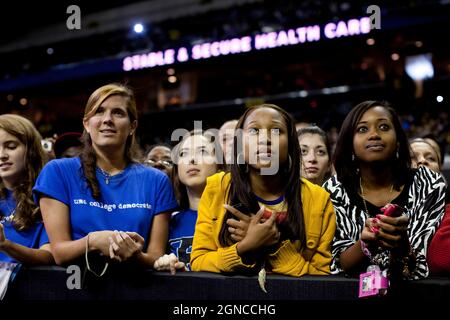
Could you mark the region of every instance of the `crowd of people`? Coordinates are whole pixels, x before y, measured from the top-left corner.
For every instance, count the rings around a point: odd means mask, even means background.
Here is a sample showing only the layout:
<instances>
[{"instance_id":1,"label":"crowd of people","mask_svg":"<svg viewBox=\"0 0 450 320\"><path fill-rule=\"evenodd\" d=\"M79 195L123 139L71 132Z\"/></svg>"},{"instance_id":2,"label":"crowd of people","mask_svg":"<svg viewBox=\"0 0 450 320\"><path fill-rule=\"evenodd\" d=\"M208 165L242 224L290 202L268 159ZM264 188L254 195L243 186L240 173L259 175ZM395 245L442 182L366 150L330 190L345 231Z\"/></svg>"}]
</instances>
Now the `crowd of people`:
<instances>
[{"instance_id":1,"label":"crowd of people","mask_svg":"<svg viewBox=\"0 0 450 320\"><path fill-rule=\"evenodd\" d=\"M30 121L18 115L0 115L0 260L3 269L7 263L42 265L62 265L79 264L100 278L110 269L122 265L166 271L203 271L230 274L257 274L261 289L265 291L266 272L292 276L342 274L357 276L373 264L381 268L393 282L425 278L433 274L450 275L450 225L449 200L446 196L447 183L441 172L443 158L438 144L428 136L409 141L396 112L386 101L365 101L354 107L346 117L333 149L325 132L317 126L306 126L298 130L292 116L278 105L266 104L249 107L240 118L225 123L217 132L194 130L183 135L176 146L155 145L144 156L137 143L138 114L132 90L120 84L109 84L96 89L88 99L82 121L84 129L83 134L71 133L55 138L54 153L44 150L41 136ZM396 205L399 214L390 215L385 210L388 205Z\"/></svg>"}]
</instances>

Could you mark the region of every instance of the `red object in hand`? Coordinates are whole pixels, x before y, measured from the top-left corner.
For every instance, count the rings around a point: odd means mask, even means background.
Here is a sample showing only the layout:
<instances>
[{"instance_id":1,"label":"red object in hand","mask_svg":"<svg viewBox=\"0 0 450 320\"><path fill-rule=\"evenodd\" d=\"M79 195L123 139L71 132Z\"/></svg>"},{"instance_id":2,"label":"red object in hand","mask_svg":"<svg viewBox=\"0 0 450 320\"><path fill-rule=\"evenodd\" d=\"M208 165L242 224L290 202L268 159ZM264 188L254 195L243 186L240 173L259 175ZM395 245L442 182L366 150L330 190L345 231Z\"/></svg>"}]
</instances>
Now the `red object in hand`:
<instances>
[{"instance_id":1,"label":"red object in hand","mask_svg":"<svg viewBox=\"0 0 450 320\"><path fill-rule=\"evenodd\" d=\"M286 210L281 212L275 212L276 216L276 223L279 224L283 223L286 220L287 214ZM268 219L271 217L272 213L272 211L265 209L263 214L262 217L262 218L267 220Z\"/></svg>"},{"instance_id":2,"label":"red object in hand","mask_svg":"<svg viewBox=\"0 0 450 320\"><path fill-rule=\"evenodd\" d=\"M384 215L392 217L397 217L401 216L403 212L403 208L395 204L390 204L390 203L388 204L382 208L381 209Z\"/></svg>"}]
</instances>

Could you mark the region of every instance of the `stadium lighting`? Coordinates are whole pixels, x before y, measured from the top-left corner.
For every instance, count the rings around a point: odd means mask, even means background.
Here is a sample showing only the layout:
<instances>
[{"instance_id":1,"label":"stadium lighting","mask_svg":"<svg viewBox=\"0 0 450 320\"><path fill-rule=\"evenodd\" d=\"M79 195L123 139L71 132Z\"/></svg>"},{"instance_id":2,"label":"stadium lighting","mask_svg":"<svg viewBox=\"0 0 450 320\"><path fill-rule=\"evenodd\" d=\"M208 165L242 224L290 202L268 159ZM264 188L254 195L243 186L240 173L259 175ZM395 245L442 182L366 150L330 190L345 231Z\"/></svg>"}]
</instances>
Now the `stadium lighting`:
<instances>
[{"instance_id":1,"label":"stadium lighting","mask_svg":"<svg viewBox=\"0 0 450 320\"><path fill-rule=\"evenodd\" d=\"M431 54L421 54L423 55L410 56L405 59L405 69L407 74L414 80L422 80L434 77L434 69L432 63L432 58Z\"/></svg>"},{"instance_id":2,"label":"stadium lighting","mask_svg":"<svg viewBox=\"0 0 450 320\"><path fill-rule=\"evenodd\" d=\"M144 30L144 26L140 23L136 23L133 27L134 32L139 34L143 32Z\"/></svg>"}]
</instances>

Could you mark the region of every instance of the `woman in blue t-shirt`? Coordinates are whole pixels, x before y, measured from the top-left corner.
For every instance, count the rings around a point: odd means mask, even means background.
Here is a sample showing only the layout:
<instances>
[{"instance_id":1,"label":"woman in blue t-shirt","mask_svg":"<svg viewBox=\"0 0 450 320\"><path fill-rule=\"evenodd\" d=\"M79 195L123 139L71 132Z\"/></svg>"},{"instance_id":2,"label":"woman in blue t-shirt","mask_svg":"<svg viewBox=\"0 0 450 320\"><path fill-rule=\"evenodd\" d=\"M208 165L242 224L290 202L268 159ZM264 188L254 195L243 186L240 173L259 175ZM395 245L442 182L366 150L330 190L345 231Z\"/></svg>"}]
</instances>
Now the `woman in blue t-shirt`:
<instances>
[{"instance_id":1,"label":"woman in blue t-shirt","mask_svg":"<svg viewBox=\"0 0 450 320\"><path fill-rule=\"evenodd\" d=\"M198 204L206 184L207 178L212 175L223 169L224 161L224 157L219 142L213 134L209 131L204 132L200 131L192 131L186 134L172 152L174 161L174 165L172 173L172 179L177 199L180 207L180 211L174 212L170 221L168 253L161 257L155 262L154 268L157 270L169 270L173 273L178 269L183 269L190 270L190 253L192 249L192 243L197 217Z\"/></svg>"},{"instance_id":2,"label":"woman in blue t-shirt","mask_svg":"<svg viewBox=\"0 0 450 320\"><path fill-rule=\"evenodd\" d=\"M153 266L155 260L164 254L168 233L170 214L177 205L169 179L164 173L140 164L139 149L136 142L137 112L134 96L131 90L119 84L108 84L97 89L89 98L85 110L83 121L84 130L82 138L83 148L80 157L54 160L46 165L39 176L33 191L40 206L56 263L62 265L84 256L89 270L88 257L92 251L120 262L131 260L145 266ZM110 260L106 259L103 274Z\"/></svg>"},{"instance_id":3,"label":"woman in blue t-shirt","mask_svg":"<svg viewBox=\"0 0 450 320\"><path fill-rule=\"evenodd\" d=\"M20 116L11 114L0 115L0 262L20 262L30 264L49 264L54 263L47 237L41 219L40 209L33 202L31 189L37 176L45 163L45 154L41 144L41 137L39 133L30 121Z\"/></svg>"}]
</instances>

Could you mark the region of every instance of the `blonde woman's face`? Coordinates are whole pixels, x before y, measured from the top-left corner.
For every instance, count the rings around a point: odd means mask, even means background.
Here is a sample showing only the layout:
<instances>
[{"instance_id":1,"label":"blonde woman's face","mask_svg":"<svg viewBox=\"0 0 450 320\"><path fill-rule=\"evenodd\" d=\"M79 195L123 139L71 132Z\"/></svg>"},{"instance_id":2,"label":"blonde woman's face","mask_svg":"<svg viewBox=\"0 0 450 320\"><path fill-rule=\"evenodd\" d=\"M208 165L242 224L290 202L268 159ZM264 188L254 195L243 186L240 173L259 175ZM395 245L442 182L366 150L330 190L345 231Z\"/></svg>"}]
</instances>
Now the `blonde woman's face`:
<instances>
[{"instance_id":1,"label":"blonde woman's face","mask_svg":"<svg viewBox=\"0 0 450 320\"><path fill-rule=\"evenodd\" d=\"M83 124L85 129L90 135L94 149L99 148L125 148L126 141L129 136L134 133L137 125L137 121L131 122L127 111L127 98L119 95L113 95L104 100L102 104L97 108L93 115L89 118L84 120Z\"/></svg>"},{"instance_id":2,"label":"blonde woman's face","mask_svg":"<svg viewBox=\"0 0 450 320\"><path fill-rule=\"evenodd\" d=\"M25 162L26 152L26 148L24 144L16 137L10 134L4 130L0 128L0 177L7 188L11 190L18 184L26 173L26 166Z\"/></svg>"}]
</instances>

